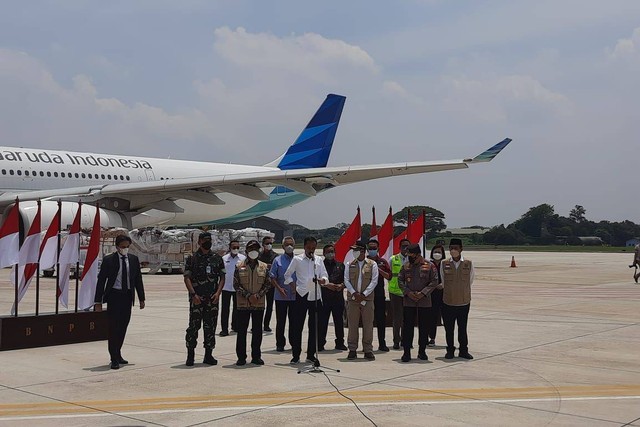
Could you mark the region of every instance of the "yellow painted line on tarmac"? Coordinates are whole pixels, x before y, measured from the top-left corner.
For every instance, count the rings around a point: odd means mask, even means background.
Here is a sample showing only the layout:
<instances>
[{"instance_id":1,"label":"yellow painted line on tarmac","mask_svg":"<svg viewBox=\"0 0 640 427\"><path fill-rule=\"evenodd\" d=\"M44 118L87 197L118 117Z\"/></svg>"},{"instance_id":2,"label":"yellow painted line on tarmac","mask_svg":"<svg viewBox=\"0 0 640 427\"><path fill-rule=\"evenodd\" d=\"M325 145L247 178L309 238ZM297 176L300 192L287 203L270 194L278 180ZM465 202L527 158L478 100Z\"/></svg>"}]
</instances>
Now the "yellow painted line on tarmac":
<instances>
[{"instance_id":1,"label":"yellow painted line on tarmac","mask_svg":"<svg viewBox=\"0 0 640 427\"><path fill-rule=\"evenodd\" d=\"M54 415L93 414L108 412L121 413L145 411L163 411L211 408L230 409L251 407L292 406L333 405L345 403L345 399L336 392L319 392L281 392L254 394L193 396L182 396L135 399L80 401L66 403L52 402L14 403L0 404L0 418ZM593 399L640 396L640 384L632 385L600 385L545 387L444 389L424 390L393 389L385 390L348 390L342 392L359 403L379 404L405 402L424 402L504 400L520 399L539 400L578 398Z\"/></svg>"}]
</instances>

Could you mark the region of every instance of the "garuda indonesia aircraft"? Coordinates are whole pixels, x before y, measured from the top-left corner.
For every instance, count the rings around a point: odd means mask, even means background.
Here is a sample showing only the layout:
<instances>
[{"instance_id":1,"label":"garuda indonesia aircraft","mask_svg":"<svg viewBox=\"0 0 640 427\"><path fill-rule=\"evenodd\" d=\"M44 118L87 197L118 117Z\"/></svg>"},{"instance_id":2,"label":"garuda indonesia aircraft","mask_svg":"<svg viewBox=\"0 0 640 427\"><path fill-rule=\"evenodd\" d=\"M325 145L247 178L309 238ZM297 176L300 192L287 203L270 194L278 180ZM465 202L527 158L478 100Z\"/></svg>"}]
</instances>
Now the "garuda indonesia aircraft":
<instances>
[{"instance_id":1,"label":"garuda indonesia aircraft","mask_svg":"<svg viewBox=\"0 0 640 427\"><path fill-rule=\"evenodd\" d=\"M80 202L82 202L82 226L90 227L98 203L101 214L101 224L106 227L135 228L152 225L212 225L248 220L297 203L337 186L380 178L466 168L471 164L490 161L512 141L507 138L473 158L452 160L328 167L328 161L345 101L345 96L329 94L300 135L285 153L271 163L261 166L215 163L9 147L0 147L0 212L4 211L19 198L21 228L26 229L35 215L38 200L42 200L42 222L47 225L56 213L58 199L63 201L63 227L71 223Z\"/></svg>"}]
</instances>

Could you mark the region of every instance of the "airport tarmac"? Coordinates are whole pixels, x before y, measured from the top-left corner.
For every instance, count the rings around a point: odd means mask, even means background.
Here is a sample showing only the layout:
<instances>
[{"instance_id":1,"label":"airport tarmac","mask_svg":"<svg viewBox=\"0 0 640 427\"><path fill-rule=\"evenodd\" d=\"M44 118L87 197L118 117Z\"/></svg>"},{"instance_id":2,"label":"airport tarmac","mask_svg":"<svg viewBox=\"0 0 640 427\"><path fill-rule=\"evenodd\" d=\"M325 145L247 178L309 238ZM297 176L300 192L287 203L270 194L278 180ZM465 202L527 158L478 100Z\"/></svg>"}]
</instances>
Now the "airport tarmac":
<instances>
[{"instance_id":1,"label":"airport tarmac","mask_svg":"<svg viewBox=\"0 0 640 427\"><path fill-rule=\"evenodd\" d=\"M235 334L218 338L214 354L220 364L212 367L198 363L192 368L185 367L184 335L188 316L186 292L180 276L144 276L148 307L141 311L136 305L122 355L131 362L117 371L109 369L106 341L5 352L0 352L0 425L21 426L98 426L143 425L180 426L211 425L334 425L373 426L348 398L356 402L365 415L379 426L417 425L543 426L595 425L640 426L640 286L633 282L629 254L464 252L476 264L476 281L473 288L469 325L470 350L475 360L444 359L444 329L438 328L437 346L428 348L429 361L400 362L401 351L376 352L376 361L346 360L346 352L331 350L319 354L322 364L341 371L322 374L297 374L298 366L289 366L290 352L276 353L274 334L265 334L262 348L265 366L235 367ZM3 270L0 282L0 312L8 315L14 294L8 281L9 270ZM53 309L53 279L42 280L42 312ZM33 305L32 288L20 312ZM516 256L517 268L509 268L512 254ZM203 349L197 351L197 362L202 361ZM387 328L387 340L391 342L391 328Z\"/></svg>"}]
</instances>

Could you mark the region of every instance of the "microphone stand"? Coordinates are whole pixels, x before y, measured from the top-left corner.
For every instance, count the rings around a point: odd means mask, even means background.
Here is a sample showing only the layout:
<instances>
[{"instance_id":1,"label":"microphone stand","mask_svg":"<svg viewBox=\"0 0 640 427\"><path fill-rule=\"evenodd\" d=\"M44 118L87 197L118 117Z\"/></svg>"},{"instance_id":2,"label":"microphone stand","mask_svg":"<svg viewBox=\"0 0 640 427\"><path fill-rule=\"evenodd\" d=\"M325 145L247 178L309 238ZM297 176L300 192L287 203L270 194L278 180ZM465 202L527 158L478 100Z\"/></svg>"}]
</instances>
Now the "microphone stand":
<instances>
[{"instance_id":1,"label":"microphone stand","mask_svg":"<svg viewBox=\"0 0 640 427\"><path fill-rule=\"evenodd\" d=\"M315 307L314 319L315 329L315 360L309 365L298 369L297 373L320 373L325 372L321 368L338 373L340 372L340 370L326 367L321 365L318 352L319 344L318 313L318 302L320 293L319 289L318 280L315 261L315 256L310 259L314 262L314 278L313 278L315 293L315 299L314 303Z\"/></svg>"}]
</instances>

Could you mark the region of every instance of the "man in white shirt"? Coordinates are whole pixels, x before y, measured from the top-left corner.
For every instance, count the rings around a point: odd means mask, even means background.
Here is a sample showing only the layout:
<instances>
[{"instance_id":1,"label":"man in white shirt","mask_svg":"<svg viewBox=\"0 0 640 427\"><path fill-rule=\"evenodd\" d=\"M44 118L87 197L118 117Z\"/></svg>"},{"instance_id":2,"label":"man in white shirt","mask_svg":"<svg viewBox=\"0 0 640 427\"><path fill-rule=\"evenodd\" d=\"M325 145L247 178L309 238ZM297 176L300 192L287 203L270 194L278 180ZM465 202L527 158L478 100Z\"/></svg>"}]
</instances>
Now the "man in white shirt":
<instances>
[{"instance_id":1,"label":"man in white shirt","mask_svg":"<svg viewBox=\"0 0 640 427\"><path fill-rule=\"evenodd\" d=\"M373 351L374 301L374 290L378 283L379 272L377 263L370 259L365 257L366 243L361 240L351 247L354 259L345 266L344 281L345 286L348 291L347 301L348 337L348 345L349 353L347 358L351 360L356 359L359 337L359 324L362 319L363 337L362 341L365 360L376 360Z\"/></svg>"},{"instance_id":2,"label":"man in white shirt","mask_svg":"<svg viewBox=\"0 0 640 427\"><path fill-rule=\"evenodd\" d=\"M222 292L221 323L221 329L220 336L229 336L228 330L230 310L231 301L233 301L233 310L231 322L231 329L235 331L237 303L236 300L236 291L233 285L235 268L238 263L245 260L246 256L239 253L240 247L240 243L236 239L229 242L229 252L222 257L225 265L225 283Z\"/></svg>"},{"instance_id":3,"label":"man in white shirt","mask_svg":"<svg viewBox=\"0 0 640 427\"><path fill-rule=\"evenodd\" d=\"M292 347L292 355L291 364L299 363L300 356L302 349L302 333L307 312L309 313L308 326L307 361L316 363L316 328L315 318L316 312L322 307L320 286L328 282L328 275L322 259L314 255L318 241L313 237L305 237L304 242L304 253L293 257L291 262L284 275L284 283L289 284L293 282L293 275L296 274L296 301L293 307L293 319L290 325L292 331L290 339ZM316 278L318 283L316 293Z\"/></svg>"}]
</instances>

